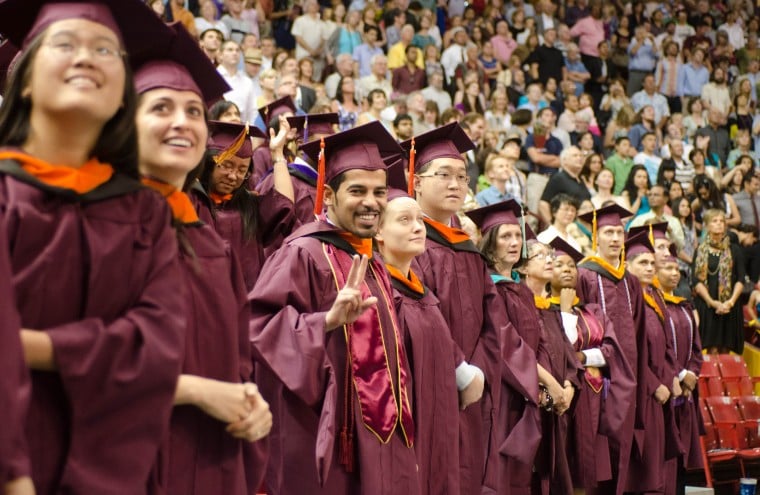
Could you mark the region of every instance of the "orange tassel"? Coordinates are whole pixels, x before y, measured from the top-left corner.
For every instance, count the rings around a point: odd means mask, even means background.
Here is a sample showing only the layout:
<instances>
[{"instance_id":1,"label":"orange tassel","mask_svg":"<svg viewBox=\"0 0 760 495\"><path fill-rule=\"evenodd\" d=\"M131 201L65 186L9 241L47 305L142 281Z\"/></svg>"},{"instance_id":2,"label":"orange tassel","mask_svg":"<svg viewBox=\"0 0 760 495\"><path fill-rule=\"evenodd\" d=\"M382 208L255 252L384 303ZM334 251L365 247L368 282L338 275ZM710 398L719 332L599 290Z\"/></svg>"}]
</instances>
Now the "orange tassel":
<instances>
[{"instance_id":1,"label":"orange tassel","mask_svg":"<svg viewBox=\"0 0 760 495\"><path fill-rule=\"evenodd\" d=\"M319 216L322 212L323 206L323 196L325 184L325 145L324 138L320 138L320 151L318 161L318 176L317 181L314 214Z\"/></svg>"},{"instance_id":2,"label":"orange tassel","mask_svg":"<svg viewBox=\"0 0 760 495\"><path fill-rule=\"evenodd\" d=\"M411 142L411 147L409 155L408 185L407 183L408 188L407 193L408 191L409 196L414 197L414 185L415 163L416 150L415 147L415 140L413 136Z\"/></svg>"},{"instance_id":3,"label":"orange tassel","mask_svg":"<svg viewBox=\"0 0 760 495\"><path fill-rule=\"evenodd\" d=\"M597 224L596 209L593 210L592 231L592 250L595 254L597 250Z\"/></svg>"}]
</instances>

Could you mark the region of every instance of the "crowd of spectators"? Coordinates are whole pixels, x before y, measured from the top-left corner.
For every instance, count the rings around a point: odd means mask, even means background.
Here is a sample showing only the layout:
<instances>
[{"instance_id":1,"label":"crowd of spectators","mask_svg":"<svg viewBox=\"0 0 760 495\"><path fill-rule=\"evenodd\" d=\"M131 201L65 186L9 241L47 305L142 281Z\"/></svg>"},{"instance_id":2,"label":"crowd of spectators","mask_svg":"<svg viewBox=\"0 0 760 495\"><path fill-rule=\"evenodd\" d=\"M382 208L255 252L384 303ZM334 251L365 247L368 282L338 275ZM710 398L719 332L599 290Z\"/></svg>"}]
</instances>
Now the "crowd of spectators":
<instances>
[{"instance_id":1,"label":"crowd of spectators","mask_svg":"<svg viewBox=\"0 0 760 495\"><path fill-rule=\"evenodd\" d=\"M200 44L233 89L225 97L237 105L242 120L263 125L257 110L279 97L291 96L300 113L337 112L340 131L378 119L400 140L457 120L477 147L466 155L472 207L515 198L537 217L537 230L549 229L590 255L590 227L576 218L584 212L615 202L633 212L629 225L668 221L670 238L677 244L686 285L690 283L692 259L702 236L702 212L715 208L724 211L733 242L741 245L748 292L760 278L759 209L760 108L757 104L760 79L760 16L750 0L607 1L443 0L351 0L152 0L147 2L167 21L179 21L199 37Z\"/></svg>"}]
</instances>

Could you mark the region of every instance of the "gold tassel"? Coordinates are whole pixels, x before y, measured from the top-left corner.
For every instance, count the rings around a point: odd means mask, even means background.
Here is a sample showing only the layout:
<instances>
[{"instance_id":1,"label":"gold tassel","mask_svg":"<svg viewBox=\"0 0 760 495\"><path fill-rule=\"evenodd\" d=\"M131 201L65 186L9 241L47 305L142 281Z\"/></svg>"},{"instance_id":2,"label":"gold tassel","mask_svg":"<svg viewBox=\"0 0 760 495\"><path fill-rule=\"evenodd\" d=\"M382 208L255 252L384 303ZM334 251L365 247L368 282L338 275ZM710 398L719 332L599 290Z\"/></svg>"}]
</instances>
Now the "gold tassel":
<instances>
[{"instance_id":1,"label":"gold tassel","mask_svg":"<svg viewBox=\"0 0 760 495\"><path fill-rule=\"evenodd\" d=\"M249 133L249 129L248 124L246 124L244 130L238 135L233 143L226 149L221 152L217 155L213 157L214 162L218 165L228 160L232 157L236 155L241 148L245 142Z\"/></svg>"}]
</instances>

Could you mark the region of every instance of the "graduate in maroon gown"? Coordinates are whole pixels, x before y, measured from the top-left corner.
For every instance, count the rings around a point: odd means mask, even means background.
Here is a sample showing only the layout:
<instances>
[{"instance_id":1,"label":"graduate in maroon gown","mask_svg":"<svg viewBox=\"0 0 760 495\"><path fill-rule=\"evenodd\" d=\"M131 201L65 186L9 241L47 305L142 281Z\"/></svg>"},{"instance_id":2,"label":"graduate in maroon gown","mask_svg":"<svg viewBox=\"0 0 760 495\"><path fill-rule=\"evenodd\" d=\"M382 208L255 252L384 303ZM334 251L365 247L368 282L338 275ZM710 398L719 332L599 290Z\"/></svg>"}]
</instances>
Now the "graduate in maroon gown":
<instances>
[{"instance_id":1,"label":"graduate in maroon gown","mask_svg":"<svg viewBox=\"0 0 760 495\"><path fill-rule=\"evenodd\" d=\"M30 494L34 493L29 463L27 442L24 433L24 422L28 408L31 389L28 369L24 360L19 333L21 329L20 319L16 308L13 290L11 265L8 256L8 242L5 235L3 213L0 209L0 348L2 352L0 363L0 423L4 426L0 430L0 487L4 487L6 493Z\"/></svg>"},{"instance_id":2,"label":"graduate in maroon gown","mask_svg":"<svg viewBox=\"0 0 760 495\"><path fill-rule=\"evenodd\" d=\"M644 301L645 339L638 348L639 356L646 356L646 367L638 377L637 416L644 418L646 437L641 447L633 450L630 460L626 491L641 493L665 493L665 487L669 484L675 485L675 476L665 468L665 461L674 456L677 446L677 434L673 429L670 398L682 395L675 365L672 343L667 326L667 310L652 284L656 271L654 249L647 233L642 231L625 242L627 269L639 280Z\"/></svg>"},{"instance_id":3,"label":"graduate in maroon gown","mask_svg":"<svg viewBox=\"0 0 760 495\"><path fill-rule=\"evenodd\" d=\"M316 217L314 210L317 176L316 164L305 154L296 154L292 161L287 167L293 182L296 223L296 227L314 221ZM286 117L287 121L295 132L295 143L299 146L312 141L319 141L322 137L326 137L334 134L338 119L337 113L325 113ZM268 172L256 187L256 191L263 195L268 193L274 186L273 174Z\"/></svg>"},{"instance_id":4,"label":"graduate in maroon gown","mask_svg":"<svg viewBox=\"0 0 760 495\"><path fill-rule=\"evenodd\" d=\"M625 235L622 219L631 216L630 212L616 205L610 205L579 217L592 226L592 244L596 254L583 259L579 264L577 295L584 304L597 303L613 325L616 337L625 358L638 377L645 365L645 359L639 359L638 346L644 337L643 298L638 280L626 271L623 254ZM612 480L599 485L602 492L622 494L625 489L629 460L633 448L641 448L645 436L643 419L636 416L636 401L632 400L628 403L619 403L625 419L617 431L602 431L609 439L612 468Z\"/></svg>"},{"instance_id":5,"label":"graduate in maroon gown","mask_svg":"<svg viewBox=\"0 0 760 495\"><path fill-rule=\"evenodd\" d=\"M182 190L203 157L208 133L203 110L208 103L221 97L228 87L188 32L178 23L171 26L176 35L171 43L156 47L150 58L135 71L135 83L140 99L136 117L139 140L139 169L145 185L159 192L171 207L180 247L181 284L187 292L184 313L188 315L182 372L177 385L170 433L159 454L153 476L152 493L183 494L219 492L240 495L249 493L247 471L257 467L244 464L243 443L261 439L268 434L272 419L268 406L250 380L252 369L247 333L248 311L245 286L237 259L210 225L201 222L189 198ZM262 473L265 460L261 458L258 472ZM257 479L250 493L255 493Z\"/></svg>"},{"instance_id":6,"label":"graduate in maroon gown","mask_svg":"<svg viewBox=\"0 0 760 495\"><path fill-rule=\"evenodd\" d=\"M294 116L296 112L296 108L290 96L285 96L263 107L259 108L259 113L265 124L268 129L274 129L274 133L279 133L279 116L290 117ZM254 149L253 154L253 166L251 174L247 182L249 190L254 191L261 180L273 168L274 162L269 146L265 144ZM288 144L293 142L296 136L295 131L292 127L288 135ZM292 159L293 153L289 151L287 144L285 148L286 152L285 163Z\"/></svg>"},{"instance_id":7,"label":"graduate in maroon gown","mask_svg":"<svg viewBox=\"0 0 760 495\"><path fill-rule=\"evenodd\" d=\"M577 263L584 257L565 241L557 236L550 244L554 249L555 258L551 283L551 308L560 310L563 329L581 365L579 372L580 389L577 394L569 427L566 453L575 490L588 494L599 493L598 483L612 478L608 437L600 431L616 432L624 422L624 405L633 401L636 390L634 373L625 359L614 334L613 326L597 304L582 304L576 296L577 274Z\"/></svg>"},{"instance_id":8,"label":"graduate in maroon gown","mask_svg":"<svg viewBox=\"0 0 760 495\"><path fill-rule=\"evenodd\" d=\"M23 50L13 70L0 112L0 223L9 250L15 303L21 322L21 339L32 380L32 397L25 423L32 477L38 494L81 493L142 493L162 438L166 434L179 369L184 330L183 289L178 283L177 245L166 204L137 180L135 113L135 94L124 50L136 55L168 39L170 31L142 2L122 0L90 3L49 2L23 0L0 2L0 31ZM155 33L149 39L142 34L144 29Z\"/></svg>"},{"instance_id":9,"label":"graduate in maroon gown","mask_svg":"<svg viewBox=\"0 0 760 495\"><path fill-rule=\"evenodd\" d=\"M265 136L258 128L240 124L211 121L209 125L209 141L200 178L200 186L192 189L192 198L198 205L200 219L210 224L232 249L240 261L247 290L252 290L267 254L277 250L282 242L293 230L295 222L293 210L293 186L285 164L282 140L276 140L272 128L268 148L276 143L276 148L270 151L275 158L272 175L274 186L264 194L257 194L246 189L245 180L251 175L253 150L248 136ZM283 121L279 134L286 134L289 130L287 122Z\"/></svg>"},{"instance_id":10,"label":"graduate in maroon gown","mask_svg":"<svg viewBox=\"0 0 760 495\"><path fill-rule=\"evenodd\" d=\"M410 402L412 389L402 336L395 314L391 283L382 261L372 253L372 244L387 197L386 166L401 159L401 149L379 122L373 122L310 144L303 151L321 160L319 189L327 209L326 217L297 229L266 262L256 286L249 296L252 313L250 332L255 356L265 364L256 377L266 398L271 398L275 426L270 443L270 458L267 476L267 492L281 494L360 494L416 494L420 491L416 459L413 447L414 426Z\"/></svg>"},{"instance_id":11,"label":"graduate in maroon gown","mask_svg":"<svg viewBox=\"0 0 760 495\"><path fill-rule=\"evenodd\" d=\"M418 136L401 144L410 154L411 180L418 201L425 215L427 234L426 251L417 257L418 273L425 285L431 289L441 302L441 310L448 323L453 339L457 345L458 360L473 364L484 372L486 390L480 403L465 409L460 416L460 478L462 493L471 494L499 490L498 451L495 425L500 399L502 368L513 393L535 404L538 399L538 384L535 353L519 336L506 318L504 305L490 277L490 271L481 254L465 232L456 227L454 216L462 206L467 189L467 175L461 154L473 148L473 144L456 122ZM500 356L509 356L509 361L503 361ZM480 386L476 381L469 386Z\"/></svg>"},{"instance_id":12,"label":"graduate in maroon gown","mask_svg":"<svg viewBox=\"0 0 760 495\"><path fill-rule=\"evenodd\" d=\"M412 409L415 421L415 445L422 495L460 493L458 468L459 460L458 425L459 404L464 407L480 399L480 394L473 396L457 392L455 346L439 308L439 301L422 283L411 268L412 260L425 250L425 228L422 212L418 204L403 191L390 189L388 202L375 239L391 278L394 298L400 328L403 332L413 382Z\"/></svg>"},{"instance_id":13,"label":"graduate in maroon gown","mask_svg":"<svg viewBox=\"0 0 760 495\"><path fill-rule=\"evenodd\" d=\"M513 200L503 202L469 211L465 214L480 228L481 240L478 246L491 267L491 277L506 307L506 314L511 324L536 355L539 383L548 390L550 395L559 398L563 393L562 387L547 369L551 364L540 343L543 333L532 290L522 280L516 268L527 260L527 240L536 239L530 227L525 224L521 205ZM540 413L536 407L517 394L511 393L506 365L502 369L502 390L497 427L497 440L499 447L500 474L501 490L517 495L531 493L535 473L533 467L535 457L541 437ZM511 358L506 354L502 359L506 361Z\"/></svg>"},{"instance_id":14,"label":"graduate in maroon gown","mask_svg":"<svg viewBox=\"0 0 760 495\"><path fill-rule=\"evenodd\" d=\"M674 289L678 286L681 277L675 246L671 245L668 256L658 262L657 275L667 310L668 324L675 339L673 349L677 365L676 369L683 393L682 397L675 399L673 406L675 421L678 428L681 451L678 459L668 461L669 479L676 479L677 483L666 486L666 494L673 495L683 493L685 469L700 469L704 467L700 447L699 437L702 432L702 420L698 403L697 388L698 378L702 362L701 344L693 307L688 301L673 294Z\"/></svg>"},{"instance_id":15,"label":"graduate in maroon gown","mask_svg":"<svg viewBox=\"0 0 760 495\"><path fill-rule=\"evenodd\" d=\"M580 384L578 377L579 364L574 350L566 336L560 311L560 300L550 300L547 288L553 277L554 263L554 252L551 246L533 240L528 242L527 260L519 269L524 278L524 282L531 290L534 296L534 301L542 331L539 353L547 357L547 370L560 385L559 395L552 395L545 386L545 408L541 415L542 429L541 443L535 460L536 484L534 493L572 495L573 489L567 454L568 413ZM562 308L568 304L567 297L562 297Z\"/></svg>"}]
</instances>

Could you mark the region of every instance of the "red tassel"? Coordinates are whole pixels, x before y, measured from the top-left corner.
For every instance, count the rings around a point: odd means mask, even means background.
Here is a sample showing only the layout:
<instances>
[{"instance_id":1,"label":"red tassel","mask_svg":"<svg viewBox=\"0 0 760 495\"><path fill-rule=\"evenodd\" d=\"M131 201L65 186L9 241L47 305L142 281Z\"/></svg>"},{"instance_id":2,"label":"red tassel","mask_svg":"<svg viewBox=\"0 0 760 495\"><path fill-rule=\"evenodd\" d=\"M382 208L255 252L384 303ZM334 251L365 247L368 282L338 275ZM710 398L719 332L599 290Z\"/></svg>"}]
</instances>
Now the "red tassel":
<instances>
[{"instance_id":1,"label":"red tassel","mask_svg":"<svg viewBox=\"0 0 760 495\"><path fill-rule=\"evenodd\" d=\"M407 183L408 189L407 191L410 196L414 197L414 184L415 162L416 151L415 146L415 140L412 136L409 158L408 185Z\"/></svg>"},{"instance_id":2,"label":"red tassel","mask_svg":"<svg viewBox=\"0 0 760 495\"><path fill-rule=\"evenodd\" d=\"M314 215L321 215L323 207L323 197L325 182L325 150L324 152L325 145L324 138L320 138L320 152L318 160L318 175L316 189L316 193L314 211Z\"/></svg>"},{"instance_id":3,"label":"red tassel","mask_svg":"<svg viewBox=\"0 0 760 495\"><path fill-rule=\"evenodd\" d=\"M352 434L347 432L347 429L344 425L340 434L340 440L339 463L344 466L345 472L353 472L354 468L353 438Z\"/></svg>"}]
</instances>

